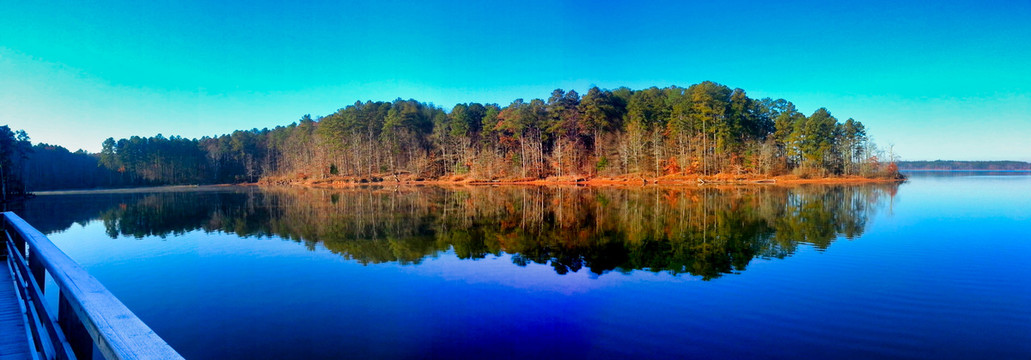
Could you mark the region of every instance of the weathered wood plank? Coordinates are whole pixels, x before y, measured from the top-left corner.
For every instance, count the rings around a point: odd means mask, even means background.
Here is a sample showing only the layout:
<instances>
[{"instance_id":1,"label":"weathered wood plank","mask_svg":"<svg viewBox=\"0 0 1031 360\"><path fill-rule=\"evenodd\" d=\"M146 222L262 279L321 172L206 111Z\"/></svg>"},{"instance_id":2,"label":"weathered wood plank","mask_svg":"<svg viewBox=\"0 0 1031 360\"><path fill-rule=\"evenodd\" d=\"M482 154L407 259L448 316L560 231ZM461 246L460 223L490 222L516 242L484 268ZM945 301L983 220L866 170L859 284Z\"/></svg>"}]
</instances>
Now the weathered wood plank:
<instances>
[{"instance_id":1,"label":"weathered wood plank","mask_svg":"<svg viewBox=\"0 0 1031 360\"><path fill-rule=\"evenodd\" d=\"M37 283L33 282L24 257L11 246L8 246L8 262L11 266L15 282L21 296L21 301L27 308L23 308L28 317L30 326L32 330L29 335L34 338L37 345L37 350L41 349L44 359L73 359L74 355L60 328L50 315L52 311L47 308L44 295Z\"/></svg>"},{"instance_id":2,"label":"weathered wood plank","mask_svg":"<svg viewBox=\"0 0 1031 360\"><path fill-rule=\"evenodd\" d=\"M16 293L15 284L5 258L0 265L0 359L32 359L31 350L25 324L25 314Z\"/></svg>"},{"instance_id":3,"label":"weathered wood plank","mask_svg":"<svg viewBox=\"0 0 1031 360\"><path fill-rule=\"evenodd\" d=\"M85 327L99 350L108 359L182 359L182 357L127 308L98 281L52 243L41 233L15 214L6 211L3 215L8 231L16 232L27 244L33 256L38 256L43 265L55 281L68 301L68 305Z\"/></svg>"}]
</instances>

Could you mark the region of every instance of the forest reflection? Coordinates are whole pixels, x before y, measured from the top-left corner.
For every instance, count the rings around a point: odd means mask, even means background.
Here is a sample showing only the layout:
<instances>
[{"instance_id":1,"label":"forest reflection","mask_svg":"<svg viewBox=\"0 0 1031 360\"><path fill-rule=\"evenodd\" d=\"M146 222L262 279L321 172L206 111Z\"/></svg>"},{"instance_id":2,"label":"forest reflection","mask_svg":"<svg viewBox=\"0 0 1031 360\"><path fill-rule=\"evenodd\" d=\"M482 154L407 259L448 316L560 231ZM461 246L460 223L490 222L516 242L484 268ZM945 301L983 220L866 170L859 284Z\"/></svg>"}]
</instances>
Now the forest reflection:
<instances>
[{"instance_id":1,"label":"forest reflection","mask_svg":"<svg viewBox=\"0 0 1031 360\"><path fill-rule=\"evenodd\" d=\"M517 265L547 264L560 274L585 270L600 274L611 271L643 270L693 275L707 280L743 270L755 258L785 258L804 243L823 250L838 238L858 238L874 214L897 189L895 184L854 186L746 187L650 187L628 188L602 187L368 187L348 189L231 188L214 191L177 191L153 193L88 195L89 201L69 200L68 196L43 196L25 205L26 218L47 232L64 230L74 222L102 221L109 236L169 236L196 230L231 233L243 237L279 237L303 243L312 250L318 244L343 257L365 264L392 262L411 265L451 249L460 259L477 259L508 252ZM77 213L80 217L54 221L53 213Z\"/></svg>"}]
</instances>

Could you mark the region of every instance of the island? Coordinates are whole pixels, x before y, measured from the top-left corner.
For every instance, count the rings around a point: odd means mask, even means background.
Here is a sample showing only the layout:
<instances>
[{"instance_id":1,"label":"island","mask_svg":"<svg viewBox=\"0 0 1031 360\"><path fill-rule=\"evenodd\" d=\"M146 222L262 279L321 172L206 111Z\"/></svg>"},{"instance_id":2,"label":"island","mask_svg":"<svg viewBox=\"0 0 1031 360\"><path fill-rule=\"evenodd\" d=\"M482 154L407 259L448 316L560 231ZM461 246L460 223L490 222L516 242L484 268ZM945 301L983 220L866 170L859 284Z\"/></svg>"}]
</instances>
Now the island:
<instances>
[{"instance_id":1,"label":"island","mask_svg":"<svg viewBox=\"0 0 1031 360\"><path fill-rule=\"evenodd\" d=\"M101 153L71 152L60 146L45 144L30 145L27 134L2 127L0 139L5 144L0 167L6 194L13 189L39 190L154 185L239 183L338 187L383 182L408 183L513 184L565 183L580 184L862 182L902 180L893 150L879 148L868 136L864 124L851 118L841 121L822 107L807 116L785 99L750 98L744 90L708 81L686 87L672 86L633 90L623 87L611 90L592 87L583 94L556 88L547 99L516 99L506 106L466 102L447 109L416 100L360 101L323 116L304 115L296 122L271 129L251 129L197 139L161 135L104 140Z\"/></svg>"}]
</instances>

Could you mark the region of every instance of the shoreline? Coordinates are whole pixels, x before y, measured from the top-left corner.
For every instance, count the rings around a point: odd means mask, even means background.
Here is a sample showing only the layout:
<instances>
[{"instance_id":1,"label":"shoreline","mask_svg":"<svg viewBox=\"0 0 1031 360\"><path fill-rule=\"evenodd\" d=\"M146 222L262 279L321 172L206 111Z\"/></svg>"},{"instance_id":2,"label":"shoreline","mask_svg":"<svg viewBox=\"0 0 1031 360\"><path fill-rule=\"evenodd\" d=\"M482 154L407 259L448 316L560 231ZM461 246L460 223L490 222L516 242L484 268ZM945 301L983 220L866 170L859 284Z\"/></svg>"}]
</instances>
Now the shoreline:
<instances>
[{"instance_id":1,"label":"shoreline","mask_svg":"<svg viewBox=\"0 0 1031 360\"><path fill-rule=\"evenodd\" d=\"M769 177L714 175L709 176L676 176L650 177L629 176L588 178L584 177L554 177L543 179L502 179L492 180L457 178L435 179L386 179L379 177L366 178L344 177L334 177L323 179L286 181L282 179L264 179L251 183L188 185L168 185L119 188L81 189L67 190L51 190L32 192L30 197L56 195L92 194L103 193L130 193L169 192L189 190L217 190L221 188L237 186L316 188L331 189L336 188L341 189L368 186L404 185L409 186L561 186L606 187L683 186L748 186L759 185L772 186L823 185L852 185L902 183L907 179L873 178L855 176L816 178L803 179L792 175Z\"/></svg>"},{"instance_id":2,"label":"shoreline","mask_svg":"<svg viewBox=\"0 0 1031 360\"><path fill-rule=\"evenodd\" d=\"M346 188L375 185L450 186L503 186L507 185L520 186L581 186L604 187L610 186L637 187L655 185L685 186L690 185L702 186L713 185L755 185L782 186L812 184L835 185L853 185L899 183L905 182L907 178L879 178L852 176L809 178L802 178L792 175L765 177L741 175L682 176L673 175L658 177L624 176L616 177L600 177L594 178L569 176L540 179L498 179L488 180L457 177L438 179L405 178L387 179L380 177L361 178L353 177L333 177L322 179L287 180L280 178L264 179L258 182L240 185L273 186L290 186L316 188Z\"/></svg>"}]
</instances>

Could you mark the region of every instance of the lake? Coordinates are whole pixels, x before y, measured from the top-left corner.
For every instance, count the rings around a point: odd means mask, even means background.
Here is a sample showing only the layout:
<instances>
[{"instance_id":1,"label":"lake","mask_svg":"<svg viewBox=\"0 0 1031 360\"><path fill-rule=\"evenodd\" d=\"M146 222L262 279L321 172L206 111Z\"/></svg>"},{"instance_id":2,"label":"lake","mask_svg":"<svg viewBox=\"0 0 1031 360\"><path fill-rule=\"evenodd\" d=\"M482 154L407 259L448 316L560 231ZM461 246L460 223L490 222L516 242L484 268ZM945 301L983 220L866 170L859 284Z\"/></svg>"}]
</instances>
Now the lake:
<instances>
[{"instance_id":1,"label":"lake","mask_svg":"<svg viewBox=\"0 0 1031 360\"><path fill-rule=\"evenodd\" d=\"M82 265L187 359L429 358L1027 358L1031 357L1031 175L1016 173L915 173L902 185L717 186L574 187L445 187L385 186L327 190L290 188L200 187L105 193L42 194L16 211Z\"/></svg>"}]
</instances>

